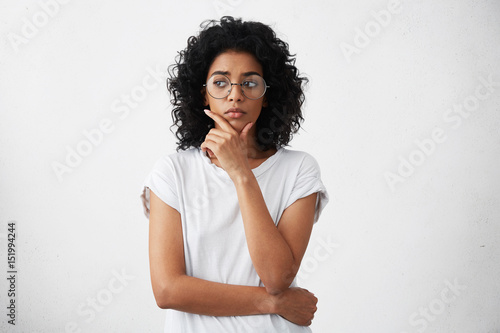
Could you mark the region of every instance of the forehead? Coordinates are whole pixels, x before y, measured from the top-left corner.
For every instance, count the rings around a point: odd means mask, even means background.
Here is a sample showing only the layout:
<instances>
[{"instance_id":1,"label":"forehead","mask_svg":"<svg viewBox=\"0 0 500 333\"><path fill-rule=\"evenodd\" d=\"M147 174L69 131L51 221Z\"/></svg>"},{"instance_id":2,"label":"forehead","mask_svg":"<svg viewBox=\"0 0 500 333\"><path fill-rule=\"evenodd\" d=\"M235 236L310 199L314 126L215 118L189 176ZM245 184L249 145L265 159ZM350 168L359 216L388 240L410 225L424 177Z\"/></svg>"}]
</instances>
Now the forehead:
<instances>
[{"instance_id":1,"label":"forehead","mask_svg":"<svg viewBox=\"0 0 500 333\"><path fill-rule=\"evenodd\" d=\"M230 50L222 53L215 58L210 67L208 73L207 77L210 77L215 71L227 72L229 77L233 76L236 77L242 76L246 73L251 72L256 72L263 76L263 72L261 64L257 60L252 54L245 52L238 51L234 51Z\"/></svg>"}]
</instances>

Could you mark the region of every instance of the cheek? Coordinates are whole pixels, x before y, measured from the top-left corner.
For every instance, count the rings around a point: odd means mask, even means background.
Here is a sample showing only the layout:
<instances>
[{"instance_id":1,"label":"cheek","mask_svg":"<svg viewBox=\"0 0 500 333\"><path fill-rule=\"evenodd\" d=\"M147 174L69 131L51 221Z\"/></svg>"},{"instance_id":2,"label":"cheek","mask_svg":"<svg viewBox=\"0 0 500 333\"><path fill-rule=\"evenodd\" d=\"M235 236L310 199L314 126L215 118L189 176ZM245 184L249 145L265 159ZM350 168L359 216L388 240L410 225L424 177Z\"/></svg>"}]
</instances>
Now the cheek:
<instances>
[{"instance_id":1,"label":"cheek","mask_svg":"<svg viewBox=\"0 0 500 333\"><path fill-rule=\"evenodd\" d=\"M218 111L224 110L224 104L223 100L221 100L215 99L209 96L205 98L205 107L208 107L211 111L216 112L220 112Z\"/></svg>"},{"instance_id":2,"label":"cheek","mask_svg":"<svg viewBox=\"0 0 500 333\"><path fill-rule=\"evenodd\" d=\"M258 118L262 112L263 111L262 108L265 107L264 103L257 103L257 104L253 106L253 112L256 119L258 119Z\"/></svg>"}]
</instances>

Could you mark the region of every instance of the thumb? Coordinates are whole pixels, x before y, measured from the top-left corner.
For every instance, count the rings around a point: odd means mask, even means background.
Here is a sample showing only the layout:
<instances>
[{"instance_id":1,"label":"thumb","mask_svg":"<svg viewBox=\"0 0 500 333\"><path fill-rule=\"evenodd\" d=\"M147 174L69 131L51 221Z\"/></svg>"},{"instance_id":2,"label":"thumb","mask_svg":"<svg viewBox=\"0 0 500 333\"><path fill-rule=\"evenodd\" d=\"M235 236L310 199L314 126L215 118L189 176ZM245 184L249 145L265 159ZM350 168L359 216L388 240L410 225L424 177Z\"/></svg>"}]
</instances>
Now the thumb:
<instances>
[{"instance_id":1,"label":"thumb","mask_svg":"<svg viewBox=\"0 0 500 333\"><path fill-rule=\"evenodd\" d=\"M242 130L240 134L240 138L246 143L247 139L247 136L249 131L253 125L253 123L251 122L246 125L245 126Z\"/></svg>"}]
</instances>

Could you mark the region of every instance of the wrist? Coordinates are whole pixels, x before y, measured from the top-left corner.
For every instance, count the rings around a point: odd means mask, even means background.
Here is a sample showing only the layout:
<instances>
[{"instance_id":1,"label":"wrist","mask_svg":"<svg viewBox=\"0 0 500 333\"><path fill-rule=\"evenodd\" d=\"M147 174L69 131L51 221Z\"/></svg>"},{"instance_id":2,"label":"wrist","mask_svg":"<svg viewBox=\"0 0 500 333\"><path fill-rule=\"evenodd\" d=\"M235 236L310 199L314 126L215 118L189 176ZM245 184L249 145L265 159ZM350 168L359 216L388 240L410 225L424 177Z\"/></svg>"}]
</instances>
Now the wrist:
<instances>
[{"instance_id":1,"label":"wrist","mask_svg":"<svg viewBox=\"0 0 500 333\"><path fill-rule=\"evenodd\" d=\"M279 298L280 300L279 294L277 295L272 295L266 292L265 293L265 299L263 303L265 308L265 309L264 313L271 314L280 314L280 305Z\"/></svg>"},{"instance_id":2,"label":"wrist","mask_svg":"<svg viewBox=\"0 0 500 333\"><path fill-rule=\"evenodd\" d=\"M247 169L249 170L240 170L240 171L236 173L230 174L231 179L232 179L235 186L245 186L252 181L256 179L251 169Z\"/></svg>"}]
</instances>

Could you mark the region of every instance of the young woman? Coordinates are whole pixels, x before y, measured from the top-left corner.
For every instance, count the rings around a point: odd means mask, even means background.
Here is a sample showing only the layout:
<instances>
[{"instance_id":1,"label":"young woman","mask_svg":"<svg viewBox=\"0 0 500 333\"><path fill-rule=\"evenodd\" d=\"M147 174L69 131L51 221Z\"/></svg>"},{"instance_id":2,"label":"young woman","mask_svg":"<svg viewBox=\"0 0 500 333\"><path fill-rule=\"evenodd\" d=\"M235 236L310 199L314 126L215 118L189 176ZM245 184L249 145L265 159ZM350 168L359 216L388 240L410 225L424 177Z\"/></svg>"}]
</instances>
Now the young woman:
<instances>
[{"instance_id":1,"label":"young woman","mask_svg":"<svg viewBox=\"0 0 500 333\"><path fill-rule=\"evenodd\" d=\"M256 22L245 22L227 16L218 21L211 21L204 25L200 34L189 38L187 48L181 52L171 71L168 88L173 97L173 118L177 128L178 152L161 157L145 180L143 198L150 225L149 237L150 267L153 292L159 308L168 309L164 332L310 332L309 326L316 310L317 298L307 290L296 287L294 281L309 240L312 229L328 199L316 161L307 153L285 149L293 134L300 128L304 78L300 77L286 43L279 39L269 26Z\"/></svg>"}]
</instances>

